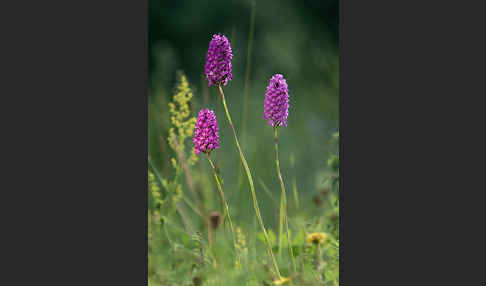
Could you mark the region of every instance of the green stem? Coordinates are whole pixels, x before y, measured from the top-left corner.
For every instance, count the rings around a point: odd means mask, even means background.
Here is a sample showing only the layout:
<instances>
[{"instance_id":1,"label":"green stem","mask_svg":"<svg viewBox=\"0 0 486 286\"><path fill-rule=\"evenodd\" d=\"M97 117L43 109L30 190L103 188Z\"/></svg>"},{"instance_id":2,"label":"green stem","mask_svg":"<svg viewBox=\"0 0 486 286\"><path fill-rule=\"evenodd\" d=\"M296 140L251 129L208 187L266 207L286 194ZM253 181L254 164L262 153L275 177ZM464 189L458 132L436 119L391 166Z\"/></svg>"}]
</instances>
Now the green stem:
<instances>
[{"instance_id":1,"label":"green stem","mask_svg":"<svg viewBox=\"0 0 486 286\"><path fill-rule=\"evenodd\" d=\"M287 235L287 243L289 252L294 270L294 272L297 272L291 243L288 224L287 207L287 202L285 188L281 174L278 155L278 139L277 126L274 126L274 133L275 155L275 159L277 172L280 183L281 189L281 197L282 199L280 215L284 217L279 220L285 222L285 226Z\"/></svg>"},{"instance_id":2,"label":"green stem","mask_svg":"<svg viewBox=\"0 0 486 286\"><path fill-rule=\"evenodd\" d=\"M324 269L324 265L322 256L322 252L320 243L318 243L317 250L317 270L319 274L319 277L324 280L325 279L323 269Z\"/></svg>"},{"instance_id":3,"label":"green stem","mask_svg":"<svg viewBox=\"0 0 486 286\"><path fill-rule=\"evenodd\" d=\"M284 213L283 213L285 209L284 204L283 206L284 202L283 194L281 194L280 199L280 203L279 210L280 208L279 217L279 234L278 239L279 237L278 252L278 256L281 262L282 256L282 247L283 243L284 217Z\"/></svg>"},{"instance_id":4,"label":"green stem","mask_svg":"<svg viewBox=\"0 0 486 286\"><path fill-rule=\"evenodd\" d=\"M264 236L266 247L267 245L267 250L274 266L276 273L279 279L281 279L281 275L279 269L272 251L271 245L261 216L256 195L252 178L248 165L244 156L241 150L232 120L227 107L223 91L221 85L218 85L218 89L222 97L222 100L226 115L227 118L233 133L236 145L239 152L240 157L249 181L254 207L258 220Z\"/></svg>"},{"instance_id":5,"label":"green stem","mask_svg":"<svg viewBox=\"0 0 486 286\"><path fill-rule=\"evenodd\" d=\"M235 233L233 229L233 226L229 211L228 205L225 198L224 193L222 189L220 181L218 177L213 163L211 159L210 158L210 153L208 153L208 160L212 169L214 177L216 181L221 198L222 203L224 207L224 210L228 219L230 230L232 235L235 252L236 260L236 262L238 266L240 265L239 256L237 250L236 238Z\"/></svg>"}]
</instances>

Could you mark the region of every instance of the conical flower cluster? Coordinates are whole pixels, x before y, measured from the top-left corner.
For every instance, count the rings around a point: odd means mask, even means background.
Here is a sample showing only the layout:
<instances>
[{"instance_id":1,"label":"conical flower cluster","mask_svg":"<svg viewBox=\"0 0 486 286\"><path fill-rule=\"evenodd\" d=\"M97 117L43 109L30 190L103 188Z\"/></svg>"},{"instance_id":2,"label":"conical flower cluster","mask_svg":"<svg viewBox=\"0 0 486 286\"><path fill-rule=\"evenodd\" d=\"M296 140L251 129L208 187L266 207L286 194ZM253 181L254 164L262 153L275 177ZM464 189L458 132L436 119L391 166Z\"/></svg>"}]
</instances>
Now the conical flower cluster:
<instances>
[{"instance_id":1,"label":"conical flower cluster","mask_svg":"<svg viewBox=\"0 0 486 286\"><path fill-rule=\"evenodd\" d=\"M229 42L227 38L223 35L215 34L210 42L206 57L205 71L206 77L209 82L209 86L222 84L221 85L225 86L232 78L232 66L231 62L232 58L232 50Z\"/></svg>"},{"instance_id":2,"label":"conical flower cluster","mask_svg":"<svg viewBox=\"0 0 486 286\"><path fill-rule=\"evenodd\" d=\"M268 121L269 125L274 126L287 125L287 119L288 115L289 103L288 87L285 78L280 74L276 74L271 78L265 94L264 107L264 119Z\"/></svg>"},{"instance_id":3,"label":"conical flower cluster","mask_svg":"<svg viewBox=\"0 0 486 286\"><path fill-rule=\"evenodd\" d=\"M213 111L208 109L202 109L199 113L194 132L193 142L195 146L195 153L198 154L201 152L208 153L215 149L219 148L218 139L218 126L217 122L216 117Z\"/></svg>"}]
</instances>

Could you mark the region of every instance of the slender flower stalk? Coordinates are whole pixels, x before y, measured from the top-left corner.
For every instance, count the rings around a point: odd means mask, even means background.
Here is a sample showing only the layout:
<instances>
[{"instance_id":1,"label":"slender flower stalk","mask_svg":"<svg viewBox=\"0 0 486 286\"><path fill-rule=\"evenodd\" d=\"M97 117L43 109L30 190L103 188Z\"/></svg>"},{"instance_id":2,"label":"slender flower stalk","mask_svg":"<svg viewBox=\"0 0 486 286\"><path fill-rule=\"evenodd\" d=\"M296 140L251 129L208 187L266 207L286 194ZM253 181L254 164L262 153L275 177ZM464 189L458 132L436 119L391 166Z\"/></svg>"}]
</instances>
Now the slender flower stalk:
<instances>
[{"instance_id":1,"label":"slender flower stalk","mask_svg":"<svg viewBox=\"0 0 486 286\"><path fill-rule=\"evenodd\" d=\"M222 187L213 163L210 157L210 152L219 147L218 125L217 122L216 117L213 111L208 109L202 109L199 113L196 123L193 140L195 153L198 154L201 152L206 153L210 165L217 185L225 213L228 219L230 230L232 235L236 259L236 264L239 265L239 257L237 251L236 238L231 219L228 205L226 201Z\"/></svg>"},{"instance_id":2,"label":"slender flower stalk","mask_svg":"<svg viewBox=\"0 0 486 286\"><path fill-rule=\"evenodd\" d=\"M228 205L223 192L220 181L218 177L213 163L210 157L210 153L207 153L208 160L212 169L214 177L216 181L221 199L222 202L224 206L224 210L228 219L230 230L232 235L233 243L235 251L236 261L237 266L240 266L240 262L239 255L237 249L236 236L234 231L232 222L229 211Z\"/></svg>"},{"instance_id":3,"label":"slender flower stalk","mask_svg":"<svg viewBox=\"0 0 486 286\"><path fill-rule=\"evenodd\" d=\"M270 256L275 269L277 275L280 280L282 277L279 270L277 263L274 256L269 238L262 219L260 212L252 178L247 162L244 156L238 141L234 126L232 122L231 117L229 113L225 99L224 93L222 89L221 85L218 85L218 89L220 93L227 118L233 133L236 145L239 152L240 158L244 167L250 186L254 208L256 213L257 218L263 233L265 242L269 256Z\"/></svg>"},{"instance_id":4,"label":"slender flower stalk","mask_svg":"<svg viewBox=\"0 0 486 286\"><path fill-rule=\"evenodd\" d=\"M287 201L284 183L281 174L279 161L278 154L278 139L277 126L274 126L274 133L275 155L275 160L278 177L280 182L281 190L281 209L280 213L281 217L280 219L281 223L285 224L286 233L287 237L287 242L289 254L291 258L292 263L294 272L297 272L296 265L293 253L290 237L289 229L288 225L287 206ZM281 249L281 244L279 244L279 249Z\"/></svg>"},{"instance_id":5,"label":"slender flower stalk","mask_svg":"<svg viewBox=\"0 0 486 286\"><path fill-rule=\"evenodd\" d=\"M274 135L275 159L277 173L281 188L281 193L279 239L279 256L282 252L282 240L283 236L282 233L283 225L285 225L289 255L291 259L294 271L296 273L296 266L291 243L288 224L287 207L287 200L284 183L281 174L278 153L278 135L277 128L280 126L286 126L288 113L289 103L288 88L285 78L280 74L275 74L270 80L269 84L266 91L264 103L264 113L263 117L267 120L269 125L273 126Z\"/></svg>"}]
</instances>

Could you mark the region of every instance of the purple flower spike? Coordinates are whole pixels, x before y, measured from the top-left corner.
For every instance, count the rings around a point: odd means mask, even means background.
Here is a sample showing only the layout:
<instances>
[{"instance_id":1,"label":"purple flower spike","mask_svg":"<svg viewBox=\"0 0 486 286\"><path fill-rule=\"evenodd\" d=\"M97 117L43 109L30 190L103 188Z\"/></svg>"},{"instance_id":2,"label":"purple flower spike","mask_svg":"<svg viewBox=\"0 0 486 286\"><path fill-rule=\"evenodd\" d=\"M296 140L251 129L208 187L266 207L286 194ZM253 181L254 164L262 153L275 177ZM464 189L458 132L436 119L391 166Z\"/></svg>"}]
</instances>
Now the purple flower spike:
<instances>
[{"instance_id":1,"label":"purple flower spike","mask_svg":"<svg viewBox=\"0 0 486 286\"><path fill-rule=\"evenodd\" d=\"M195 146L195 150L196 156L200 152L206 153L210 153L213 149L217 149L219 147L218 140L218 126L217 122L216 117L213 111L208 109L202 109L199 113L195 128L193 140Z\"/></svg>"},{"instance_id":2,"label":"purple flower spike","mask_svg":"<svg viewBox=\"0 0 486 286\"><path fill-rule=\"evenodd\" d=\"M209 82L209 86L222 84L224 87L232 78L232 66L231 62L232 58L232 50L229 42L227 38L223 35L215 34L210 42L206 57L205 72L207 78Z\"/></svg>"},{"instance_id":3,"label":"purple flower spike","mask_svg":"<svg viewBox=\"0 0 486 286\"><path fill-rule=\"evenodd\" d=\"M285 78L280 74L276 74L271 78L265 94L264 107L264 119L266 119L271 126L281 126L279 125L287 126L287 122L289 103L288 87Z\"/></svg>"}]
</instances>

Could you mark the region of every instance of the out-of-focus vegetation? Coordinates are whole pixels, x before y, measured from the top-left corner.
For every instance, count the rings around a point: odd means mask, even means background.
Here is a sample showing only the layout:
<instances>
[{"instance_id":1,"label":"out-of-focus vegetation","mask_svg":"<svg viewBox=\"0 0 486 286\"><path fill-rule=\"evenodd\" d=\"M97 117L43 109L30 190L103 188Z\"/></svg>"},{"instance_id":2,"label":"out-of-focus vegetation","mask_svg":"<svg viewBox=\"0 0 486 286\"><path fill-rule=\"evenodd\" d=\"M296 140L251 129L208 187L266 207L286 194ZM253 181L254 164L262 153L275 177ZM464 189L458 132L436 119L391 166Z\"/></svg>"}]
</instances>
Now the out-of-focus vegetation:
<instances>
[{"instance_id":1,"label":"out-of-focus vegetation","mask_svg":"<svg viewBox=\"0 0 486 286\"><path fill-rule=\"evenodd\" d=\"M203 74L205 57L213 33L224 33L230 41L233 51L233 80L223 89L241 145L254 179L256 192L265 225L273 242L278 264L283 275L295 285L338 285L339 218L338 91L338 1L188 1L165 1L149 0L149 215L149 285L261 285L278 283L266 254L260 230L256 221L249 188L216 87L209 88ZM290 103L288 126L279 128L279 149L280 165L287 192L289 225L291 232L291 243L299 268L294 274L287 253L278 253L280 190L274 162L273 129L262 118L265 89L271 76L276 73L284 74L289 87ZM237 234L237 249L242 261L240 267L235 267L232 239L225 220L214 230L208 222L212 211L224 214L214 179L205 155L194 156L192 142L192 127L200 108L213 108L218 118L220 147L212 153ZM324 245L306 242L307 234L324 231L328 237ZM250 37L252 11L254 11L254 35ZM245 81L248 59L250 64L246 88ZM249 41L251 45L251 52L248 58Z\"/></svg>"}]
</instances>

